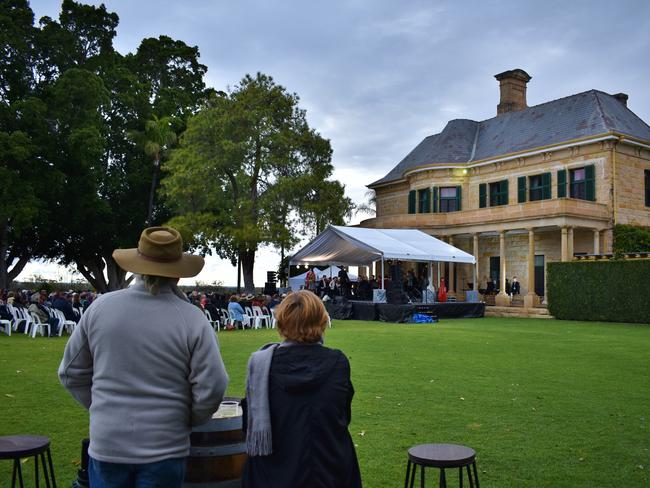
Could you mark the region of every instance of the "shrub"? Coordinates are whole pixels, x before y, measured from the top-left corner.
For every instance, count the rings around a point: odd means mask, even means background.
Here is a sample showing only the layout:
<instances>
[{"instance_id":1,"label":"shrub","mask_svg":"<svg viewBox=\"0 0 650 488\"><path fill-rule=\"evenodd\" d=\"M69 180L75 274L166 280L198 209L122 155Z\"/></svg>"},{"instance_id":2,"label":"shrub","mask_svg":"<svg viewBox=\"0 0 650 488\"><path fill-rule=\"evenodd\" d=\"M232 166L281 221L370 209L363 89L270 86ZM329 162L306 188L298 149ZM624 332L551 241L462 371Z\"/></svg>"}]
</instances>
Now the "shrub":
<instances>
[{"instance_id":1,"label":"shrub","mask_svg":"<svg viewBox=\"0 0 650 488\"><path fill-rule=\"evenodd\" d=\"M548 283L547 287L549 312L558 319L650 323L650 301L649 296L650 260L631 260L557 262L548 264L547 271Z\"/></svg>"},{"instance_id":2,"label":"shrub","mask_svg":"<svg viewBox=\"0 0 650 488\"><path fill-rule=\"evenodd\" d=\"M613 229L614 241L613 248L615 254L642 252L650 252L650 228L630 225L617 224Z\"/></svg>"}]
</instances>

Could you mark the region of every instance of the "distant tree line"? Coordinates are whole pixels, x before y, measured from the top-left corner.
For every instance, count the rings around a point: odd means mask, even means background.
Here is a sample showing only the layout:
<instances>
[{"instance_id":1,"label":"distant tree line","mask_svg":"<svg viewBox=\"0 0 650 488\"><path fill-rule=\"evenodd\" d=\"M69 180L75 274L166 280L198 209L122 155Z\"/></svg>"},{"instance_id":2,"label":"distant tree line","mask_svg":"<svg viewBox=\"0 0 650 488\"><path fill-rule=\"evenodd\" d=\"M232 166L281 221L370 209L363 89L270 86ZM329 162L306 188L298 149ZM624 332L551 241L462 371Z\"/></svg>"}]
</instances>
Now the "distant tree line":
<instances>
[{"instance_id":1,"label":"distant tree line","mask_svg":"<svg viewBox=\"0 0 650 488\"><path fill-rule=\"evenodd\" d=\"M298 108L298 99L265 75L247 76L227 94L207 87L203 81L207 68L199 62L199 49L165 36L143 39L135 53L119 54L113 45L119 18L101 5L97 7L63 0L58 21L44 16L37 24L27 0L8 0L0 3L0 270L0 287L7 287L31 259L49 259L75 267L101 293L126 286L126 276L110 256L115 248L134 246L143 227L169 222L179 227L190 248L241 262L247 289L253 290L254 253L261 244L275 245L283 254L303 235L317 233L330 223L342 223L353 207L340 182L332 181L331 144L307 125L304 111Z\"/></svg>"}]
</instances>

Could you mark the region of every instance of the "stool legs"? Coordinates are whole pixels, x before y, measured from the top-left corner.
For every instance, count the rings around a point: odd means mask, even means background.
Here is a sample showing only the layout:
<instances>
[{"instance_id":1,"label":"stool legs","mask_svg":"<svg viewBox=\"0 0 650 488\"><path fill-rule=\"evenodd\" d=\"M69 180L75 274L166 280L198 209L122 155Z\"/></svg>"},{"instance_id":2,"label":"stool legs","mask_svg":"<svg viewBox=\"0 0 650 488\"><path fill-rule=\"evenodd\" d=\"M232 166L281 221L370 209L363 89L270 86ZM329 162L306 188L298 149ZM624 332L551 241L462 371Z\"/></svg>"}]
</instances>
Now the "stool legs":
<instances>
[{"instance_id":1,"label":"stool legs","mask_svg":"<svg viewBox=\"0 0 650 488\"><path fill-rule=\"evenodd\" d=\"M38 488L40 484L39 461L42 466L44 480L47 488L56 488L56 484L55 477L51 455L51 451L47 448L46 452L42 452L38 454L34 455L34 465L35 487ZM24 488L24 483L23 479L21 462L20 458L14 458L13 462L12 479L11 487L16 488L16 480L18 480L20 488ZM46 453L47 455L47 462L46 459Z\"/></svg>"},{"instance_id":2,"label":"stool legs","mask_svg":"<svg viewBox=\"0 0 650 488\"><path fill-rule=\"evenodd\" d=\"M476 483L476 488L480 488L478 475L477 470L476 461L474 461L472 465L473 467L474 476Z\"/></svg>"},{"instance_id":3,"label":"stool legs","mask_svg":"<svg viewBox=\"0 0 650 488\"><path fill-rule=\"evenodd\" d=\"M54 470L52 461L51 452L51 451L48 447L47 452L47 454L49 469L50 474L52 483L52 488L56 488L56 483Z\"/></svg>"},{"instance_id":4,"label":"stool legs","mask_svg":"<svg viewBox=\"0 0 650 488\"><path fill-rule=\"evenodd\" d=\"M404 486L404 488L409 488L409 483L408 485L411 468L411 463L410 459L408 459L407 464L406 476Z\"/></svg>"},{"instance_id":5,"label":"stool legs","mask_svg":"<svg viewBox=\"0 0 650 488\"><path fill-rule=\"evenodd\" d=\"M34 455L35 473L35 487L38 488L39 486L39 478L38 459L38 455L36 455L35 457Z\"/></svg>"},{"instance_id":6,"label":"stool legs","mask_svg":"<svg viewBox=\"0 0 650 488\"><path fill-rule=\"evenodd\" d=\"M471 465L467 465L463 467L459 467L459 476L460 488L463 488L464 478L463 468L466 469L470 488L480 488L476 462L474 461ZM414 488L416 472L419 464L413 463L409 459L407 462L407 466L405 478L404 488ZM440 468L439 488L446 488L446 473L444 468ZM420 464L420 484L421 488L425 488L425 466ZM50 467L53 483L54 481L54 473L51 467ZM56 488L55 483L52 488Z\"/></svg>"},{"instance_id":7,"label":"stool legs","mask_svg":"<svg viewBox=\"0 0 650 488\"><path fill-rule=\"evenodd\" d=\"M20 485L21 488L24 488L24 484L23 481L21 464L19 459L14 459L14 464L12 476L12 488L15 488L16 474L18 474L18 478Z\"/></svg>"}]
</instances>

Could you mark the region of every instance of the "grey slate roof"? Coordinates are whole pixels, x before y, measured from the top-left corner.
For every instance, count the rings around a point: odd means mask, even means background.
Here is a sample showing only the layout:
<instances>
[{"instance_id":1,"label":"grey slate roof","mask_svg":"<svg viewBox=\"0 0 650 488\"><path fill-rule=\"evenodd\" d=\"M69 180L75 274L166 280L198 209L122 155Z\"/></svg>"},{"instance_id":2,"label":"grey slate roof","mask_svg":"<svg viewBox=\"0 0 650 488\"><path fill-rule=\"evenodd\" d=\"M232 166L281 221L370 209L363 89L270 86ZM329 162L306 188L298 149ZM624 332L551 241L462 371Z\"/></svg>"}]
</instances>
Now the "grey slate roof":
<instances>
[{"instance_id":1,"label":"grey slate roof","mask_svg":"<svg viewBox=\"0 0 650 488\"><path fill-rule=\"evenodd\" d=\"M461 163L497 157L503 155L562 143L566 141L585 138L613 131L639 139L650 141L650 127L615 97L601 91L592 90L541 104L519 111L511 112L480 122L464 119L451 120L441 133L427 137L419 144L394 168L383 178L372 183L370 187L394 180L401 179L405 171L420 165Z\"/></svg>"}]
</instances>

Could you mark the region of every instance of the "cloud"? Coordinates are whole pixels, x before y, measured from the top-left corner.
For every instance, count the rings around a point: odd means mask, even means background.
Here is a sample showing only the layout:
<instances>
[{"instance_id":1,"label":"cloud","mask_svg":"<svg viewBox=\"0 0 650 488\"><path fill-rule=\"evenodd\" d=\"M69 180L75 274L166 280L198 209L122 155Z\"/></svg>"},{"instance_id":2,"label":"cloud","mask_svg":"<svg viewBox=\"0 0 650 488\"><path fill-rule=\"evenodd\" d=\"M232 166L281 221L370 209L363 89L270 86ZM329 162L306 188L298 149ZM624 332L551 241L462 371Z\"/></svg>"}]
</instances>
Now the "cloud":
<instances>
[{"instance_id":1,"label":"cloud","mask_svg":"<svg viewBox=\"0 0 650 488\"><path fill-rule=\"evenodd\" d=\"M511 68L523 68L533 77L528 90L529 104L533 105L594 88L614 93L622 91L630 94L629 107L646 122L650 122L650 91L646 90L650 72L650 31L641 19L650 18L650 1L624 0L613 5L602 0L569 2L556 0L533 2L487 0L466 2L366 0L318 2L245 0L234 2L188 2L143 0L138 2L104 2L121 17L116 44L121 51L134 50L143 37L165 34L199 47L202 62L208 66L207 82L219 89L236 84L245 73L266 72L291 91L299 94L310 124L333 143L335 175L345 183L348 195L358 202L363 196L365 185L383 176L426 136L440 131L451 118L482 120L495 116L499 88L492 75ZM56 15L60 1L37 0L30 2L37 15ZM232 284L236 273L229 264L215 264L210 268L216 277ZM271 266L273 253L262 252L259 273ZM259 286L264 279L256 277Z\"/></svg>"}]
</instances>

